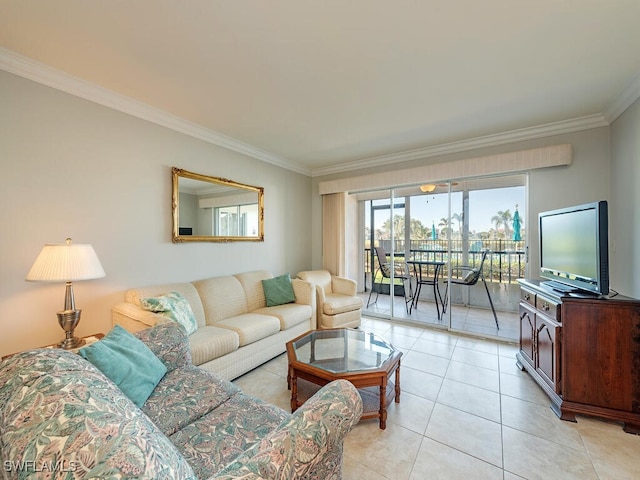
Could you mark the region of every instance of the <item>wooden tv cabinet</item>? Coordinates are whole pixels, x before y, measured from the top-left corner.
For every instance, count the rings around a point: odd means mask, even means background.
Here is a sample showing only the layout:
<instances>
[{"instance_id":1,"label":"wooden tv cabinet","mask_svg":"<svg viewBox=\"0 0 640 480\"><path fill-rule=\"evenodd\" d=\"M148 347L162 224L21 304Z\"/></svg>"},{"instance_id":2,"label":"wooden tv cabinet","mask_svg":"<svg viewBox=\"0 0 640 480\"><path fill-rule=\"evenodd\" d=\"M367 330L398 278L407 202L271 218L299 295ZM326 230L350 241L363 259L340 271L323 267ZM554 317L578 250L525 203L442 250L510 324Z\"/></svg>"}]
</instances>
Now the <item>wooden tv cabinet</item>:
<instances>
[{"instance_id":1,"label":"wooden tv cabinet","mask_svg":"<svg viewBox=\"0 0 640 480\"><path fill-rule=\"evenodd\" d=\"M592 297L573 294L563 294L544 286L541 280L530 280L520 279L521 295L519 307L520 325L520 349L516 356L519 368L526 370L551 398L551 408L561 419L576 422L575 415L580 414L623 422L625 432L640 434L640 301L620 295L605 297Z\"/></svg>"}]
</instances>

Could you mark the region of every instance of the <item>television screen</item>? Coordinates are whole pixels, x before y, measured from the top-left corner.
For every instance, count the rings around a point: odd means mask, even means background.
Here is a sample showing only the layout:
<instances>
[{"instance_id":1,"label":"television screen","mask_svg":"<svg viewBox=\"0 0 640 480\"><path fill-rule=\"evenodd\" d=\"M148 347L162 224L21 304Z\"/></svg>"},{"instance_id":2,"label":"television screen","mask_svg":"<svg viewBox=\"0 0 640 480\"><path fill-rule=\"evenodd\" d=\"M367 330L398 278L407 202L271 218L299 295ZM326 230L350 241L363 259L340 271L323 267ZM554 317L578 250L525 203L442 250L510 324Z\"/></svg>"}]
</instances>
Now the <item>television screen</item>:
<instances>
[{"instance_id":1,"label":"television screen","mask_svg":"<svg viewBox=\"0 0 640 480\"><path fill-rule=\"evenodd\" d=\"M567 287L563 289L557 285L551 284L556 290L569 291L576 289L601 294L608 294L608 240L607 203L603 201L539 214L540 254L540 276L560 283Z\"/></svg>"}]
</instances>

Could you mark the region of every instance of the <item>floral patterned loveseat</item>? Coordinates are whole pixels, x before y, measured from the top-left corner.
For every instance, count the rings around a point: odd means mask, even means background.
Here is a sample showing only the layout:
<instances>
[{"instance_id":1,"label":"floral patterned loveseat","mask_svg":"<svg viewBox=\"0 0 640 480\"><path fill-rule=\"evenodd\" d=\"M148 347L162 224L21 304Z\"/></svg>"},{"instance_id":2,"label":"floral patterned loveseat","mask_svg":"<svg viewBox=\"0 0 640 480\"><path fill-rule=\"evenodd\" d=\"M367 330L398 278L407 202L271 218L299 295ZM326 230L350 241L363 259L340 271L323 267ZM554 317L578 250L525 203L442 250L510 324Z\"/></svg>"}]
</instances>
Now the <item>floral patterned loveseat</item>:
<instances>
[{"instance_id":1,"label":"floral patterned loveseat","mask_svg":"<svg viewBox=\"0 0 640 480\"><path fill-rule=\"evenodd\" d=\"M2 478L78 478L205 479L209 478L278 479L339 479L341 475L343 438L360 418L362 407L360 396L349 382L339 381L327 385L293 414L242 393L236 386L192 364L187 336L183 328L171 322L136 333L139 337L167 367L166 374L140 409L94 366L77 354L54 349L37 349L15 355L0 364L0 451Z\"/></svg>"}]
</instances>

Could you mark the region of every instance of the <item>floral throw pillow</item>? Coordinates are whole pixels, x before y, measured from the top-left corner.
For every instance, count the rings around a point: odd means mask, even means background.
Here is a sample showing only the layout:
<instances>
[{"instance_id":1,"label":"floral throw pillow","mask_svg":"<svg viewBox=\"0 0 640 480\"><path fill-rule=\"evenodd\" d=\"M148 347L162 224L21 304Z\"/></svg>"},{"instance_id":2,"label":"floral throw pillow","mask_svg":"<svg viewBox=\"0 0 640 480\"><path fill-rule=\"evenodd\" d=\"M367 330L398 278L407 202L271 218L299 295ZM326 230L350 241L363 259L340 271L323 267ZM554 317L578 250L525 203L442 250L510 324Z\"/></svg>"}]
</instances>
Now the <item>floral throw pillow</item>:
<instances>
[{"instance_id":1,"label":"floral throw pillow","mask_svg":"<svg viewBox=\"0 0 640 480\"><path fill-rule=\"evenodd\" d=\"M155 313L159 313L180 324L186 329L188 336L197 331L197 323L192 309L188 301L179 292L171 292L166 294L155 297L147 297L140 300L142 308Z\"/></svg>"}]
</instances>

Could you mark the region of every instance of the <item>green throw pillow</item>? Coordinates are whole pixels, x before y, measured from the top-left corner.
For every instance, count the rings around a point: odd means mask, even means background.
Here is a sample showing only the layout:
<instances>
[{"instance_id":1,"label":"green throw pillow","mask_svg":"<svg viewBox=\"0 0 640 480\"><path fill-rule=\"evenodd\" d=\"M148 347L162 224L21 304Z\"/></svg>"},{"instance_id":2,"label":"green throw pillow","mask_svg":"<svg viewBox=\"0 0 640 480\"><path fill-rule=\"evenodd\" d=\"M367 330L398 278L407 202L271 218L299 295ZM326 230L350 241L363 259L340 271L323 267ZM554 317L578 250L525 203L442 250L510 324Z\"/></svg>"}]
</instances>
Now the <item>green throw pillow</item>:
<instances>
[{"instance_id":1,"label":"green throw pillow","mask_svg":"<svg viewBox=\"0 0 640 480\"><path fill-rule=\"evenodd\" d=\"M104 338L86 347L81 348L78 353L94 365L120 388L124 394L132 400L138 407L142 406L167 371L166 367L143 342L120 326L115 326Z\"/></svg>"},{"instance_id":2,"label":"green throw pillow","mask_svg":"<svg viewBox=\"0 0 640 480\"><path fill-rule=\"evenodd\" d=\"M197 330L197 322L192 309L188 301L179 293L174 291L157 297L153 297L141 298L141 307L146 310L160 314L177 322L183 326L189 336Z\"/></svg>"},{"instance_id":3,"label":"green throw pillow","mask_svg":"<svg viewBox=\"0 0 640 480\"><path fill-rule=\"evenodd\" d=\"M296 298L293 289L289 273L283 275L262 281L266 302L267 306L275 306L295 302Z\"/></svg>"}]
</instances>

